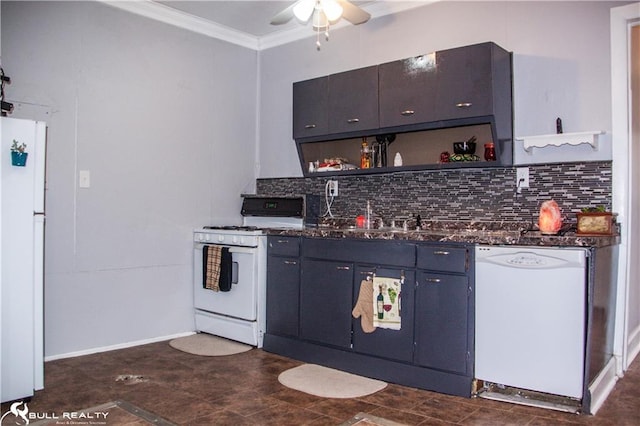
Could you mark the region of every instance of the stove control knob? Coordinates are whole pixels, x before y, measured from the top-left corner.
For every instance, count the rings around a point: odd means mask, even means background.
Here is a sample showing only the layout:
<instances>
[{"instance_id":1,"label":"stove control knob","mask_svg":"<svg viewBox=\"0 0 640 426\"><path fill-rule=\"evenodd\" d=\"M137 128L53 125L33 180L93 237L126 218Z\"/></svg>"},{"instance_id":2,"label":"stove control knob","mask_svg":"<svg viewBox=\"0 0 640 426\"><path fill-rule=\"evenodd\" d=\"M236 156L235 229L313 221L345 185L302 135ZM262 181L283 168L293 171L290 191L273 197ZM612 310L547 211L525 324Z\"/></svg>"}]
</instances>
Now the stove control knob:
<instances>
[{"instance_id":1,"label":"stove control knob","mask_svg":"<svg viewBox=\"0 0 640 426\"><path fill-rule=\"evenodd\" d=\"M239 237L240 244L244 244L245 242L245 238L242 236Z\"/></svg>"},{"instance_id":2,"label":"stove control knob","mask_svg":"<svg viewBox=\"0 0 640 426\"><path fill-rule=\"evenodd\" d=\"M237 244L238 242L238 238L237 236L233 236L232 240L234 244Z\"/></svg>"},{"instance_id":3,"label":"stove control knob","mask_svg":"<svg viewBox=\"0 0 640 426\"><path fill-rule=\"evenodd\" d=\"M205 234L204 237L205 241L209 241L210 237L209 238L209 234Z\"/></svg>"},{"instance_id":4,"label":"stove control knob","mask_svg":"<svg viewBox=\"0 0 640 426\"><path fill-rule=\"evenodd\" d=\"M218 242L223 242L225 238L223 235L219 235L218 238Z\"/></svg>"}]
</instances>

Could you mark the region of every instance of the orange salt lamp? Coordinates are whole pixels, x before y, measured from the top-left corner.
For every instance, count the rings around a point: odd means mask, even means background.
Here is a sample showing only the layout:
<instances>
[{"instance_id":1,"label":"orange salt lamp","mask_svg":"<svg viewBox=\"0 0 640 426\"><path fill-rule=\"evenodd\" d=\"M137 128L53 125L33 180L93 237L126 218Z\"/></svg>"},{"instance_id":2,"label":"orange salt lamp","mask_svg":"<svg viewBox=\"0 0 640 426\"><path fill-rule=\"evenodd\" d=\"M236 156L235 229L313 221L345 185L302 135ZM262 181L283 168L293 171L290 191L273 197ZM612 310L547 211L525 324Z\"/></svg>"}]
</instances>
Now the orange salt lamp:
<instances>
[{"instance_id":1,"label":"orange salt lamp","mask_svg":"<svg viewBox=\"0 0 640 426\"><path fill-rule=\"evenodd\" d=\"M541 233L546 234L556 234L561 229L562 223L562 219L559 206L554 200L549 200L542 203L540 210L538 225Z\"/></svg>"}]
</instances>

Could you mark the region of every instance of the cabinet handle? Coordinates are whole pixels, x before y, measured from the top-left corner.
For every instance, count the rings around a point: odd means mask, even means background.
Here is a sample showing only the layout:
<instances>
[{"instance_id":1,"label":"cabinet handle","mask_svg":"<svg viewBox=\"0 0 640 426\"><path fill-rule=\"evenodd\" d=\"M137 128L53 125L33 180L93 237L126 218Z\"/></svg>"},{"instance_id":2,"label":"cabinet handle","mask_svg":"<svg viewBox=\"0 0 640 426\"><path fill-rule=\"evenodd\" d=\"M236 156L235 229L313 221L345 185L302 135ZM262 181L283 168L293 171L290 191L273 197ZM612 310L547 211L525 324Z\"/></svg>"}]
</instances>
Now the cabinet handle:
<instances>
[{"instance_id":1,"label":"cabinet handle","mask_svg":"<svg viewBox=\"0 0 640 426\"><path fill-rule=\"evenodd\" d=\"M339 266L335 268L338 270L350 270L350 267L348 266Z\"/></svg>"},{"instance_id":2,"label":"cabinet handle","mask_svg":"<svg viewBox=\"0 0 640 426\"><path fill-rule=\"evenodd\" d=\"M279 244L282 243L289 243L289 240L277 240L277 241Z\"/></svg>"},{"instance_id":3,"label":"cabinet handle","mask_svg":"<svg viewBox=\"0 0 640 426\"><path fill-rule=\"evenodd\" d=\"M416 112L413 110L406 110L399 113L403 116L410 116L414 114Z\"/></svg>"},{"instance_id":4,"label":"cabinet handle","mask_svg":"<svg viewBox=\"0 0 640 426\"><path fill-rule=\"evenodd\" d=\"M297 262L295 261L286 260L285 259L284 264L289 265L297 265Z\"/></svg>"},{"instance_id":5,"label":"cabinet handle","mask_svg":"<svg viewBox=\"0 0 640 426\"><path fill-rule=\"evenodd\" d=\"M435 278L426 278L425 281L431 283L440 283L441 281L441 279Z\"/></svg>"},{"instance_id":6,"label":"cabinet handle","mask_svg":"<svg viewBox=\"0 0 640 426\"><path fill-rule=\"evenodd\" d=\"M468 102L465 102L461 103L457 103L456 106L458 108L468 108L472 106L472 103Z\"/></svg>"},{"instance_id":7,"label":"cabinet handle","mask_svg":"<svg viewBox=\"0 0 640 426\"><path fill-rule=\"evenodd\" d=\"M303 127L306 129L312 129L316 128L316 125L314 124L308 124Z\"/></svg>"},{"instance_id":8,"label":"cabinet handle","mask_svg":"<svg viewBox=\"0 0 640 426\"><path fill-rule=\"evenodd\" d=\"M358 118L351 118L353 119L349 119L348 118L347 123L351 124L360 122Z\"/></svg>"},{"instance_id":9,"label":"cabinet handle","mask_svg":"<svg viewBox=\"0 0 640 426\"><path fill-rule=\"evenodd\" d=\"M434 251L433 254L436 255L448 255L451 253L447 251Z\"/></svg>"}]
</instances>

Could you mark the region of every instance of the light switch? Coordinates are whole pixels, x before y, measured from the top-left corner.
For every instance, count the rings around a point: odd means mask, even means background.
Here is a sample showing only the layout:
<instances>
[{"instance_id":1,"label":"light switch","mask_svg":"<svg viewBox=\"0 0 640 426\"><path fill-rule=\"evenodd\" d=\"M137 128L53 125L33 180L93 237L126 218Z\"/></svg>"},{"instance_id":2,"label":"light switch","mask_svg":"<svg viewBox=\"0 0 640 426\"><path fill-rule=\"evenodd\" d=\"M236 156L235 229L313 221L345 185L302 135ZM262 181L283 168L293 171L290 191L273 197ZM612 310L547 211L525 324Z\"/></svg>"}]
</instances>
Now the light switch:
<instances>
[{"instance_id":1,"label":"light switch","mask_svg":"<svg viewBox=\"0 0 640 426\"><path fill-rule=\"evenodd\" d=\"M90 186L90 171L86 170L80 170L79 173L79 187L82 188L89 188Z\"/></svg>"}]
</instances>

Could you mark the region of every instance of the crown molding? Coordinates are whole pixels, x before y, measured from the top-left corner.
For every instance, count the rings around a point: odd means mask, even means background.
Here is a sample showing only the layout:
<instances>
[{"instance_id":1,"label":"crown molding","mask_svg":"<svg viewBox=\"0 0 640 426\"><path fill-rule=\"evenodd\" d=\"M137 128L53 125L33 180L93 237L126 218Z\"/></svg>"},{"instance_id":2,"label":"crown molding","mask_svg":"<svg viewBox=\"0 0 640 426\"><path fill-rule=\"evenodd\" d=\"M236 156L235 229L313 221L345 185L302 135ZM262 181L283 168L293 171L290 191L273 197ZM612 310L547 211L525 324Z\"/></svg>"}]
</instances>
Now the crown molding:
<instances>
[{"instance_id":1,"label":"crown molding","mask_svg":"<svg viewBox=\"0 0 640 426\"><path fill-rule=\"evenodd\" d=\"M172 8L160 3L149 0L124 1L118 0L96 0L102 3L139 15L204 35L258 51L289 43L295 41L316 36L309 26L302 26L259 37L254 36ZM440 1L441 0L414 0L412 1L394 1L372 2L361 7L371 14L371 19L412 9ZM337 29L351 24L342 19L338 24L331 27Z\"/></svg>"},{"instance_id":2,"label":"crown molding","mask_svg":"<svg viewBox=\"0 0 640 426\"><path fill-rule=\"evenodd\" d=\"M229 28L187 13L169 7L151 0L120 1L116 0L96 0L105 4L142 16L162 22L207 36L225 41L255 50L258 50L259 46L258 38L249 34Z\"/></svg>"}]
</instances>

